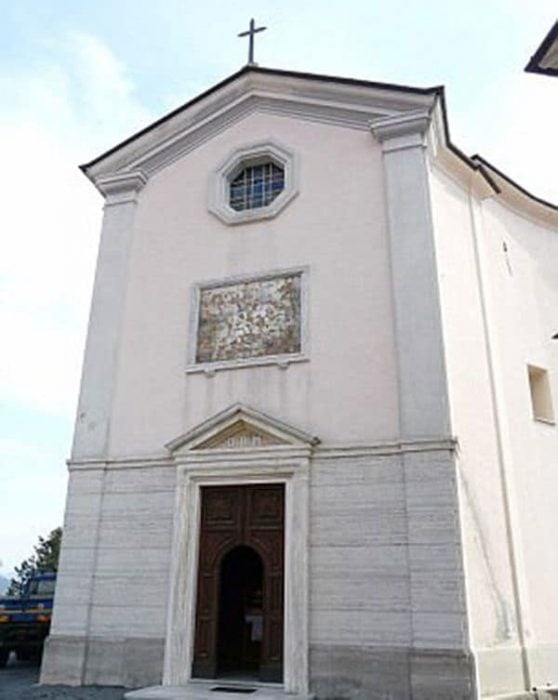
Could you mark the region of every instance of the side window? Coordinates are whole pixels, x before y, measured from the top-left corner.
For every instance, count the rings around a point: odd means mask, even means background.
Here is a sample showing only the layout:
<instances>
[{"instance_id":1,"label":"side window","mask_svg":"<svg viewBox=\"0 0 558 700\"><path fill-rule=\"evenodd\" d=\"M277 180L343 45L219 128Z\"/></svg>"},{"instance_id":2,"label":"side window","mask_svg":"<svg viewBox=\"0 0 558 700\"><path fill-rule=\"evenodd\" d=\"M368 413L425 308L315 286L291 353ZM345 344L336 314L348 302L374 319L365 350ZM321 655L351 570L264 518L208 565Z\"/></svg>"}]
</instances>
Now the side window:
<instances>
[{"instance_id":1,"label":"side window","mask_svg":"<svg viewBox=\"0 0 558 700\"><path fill-rule=\"evenodd\" d=\"M547 370L539 367L528 365L528 373L532 405L533 419L554 424L554 412L552 402L549 379Z\"/></svg>"}]
</instances>

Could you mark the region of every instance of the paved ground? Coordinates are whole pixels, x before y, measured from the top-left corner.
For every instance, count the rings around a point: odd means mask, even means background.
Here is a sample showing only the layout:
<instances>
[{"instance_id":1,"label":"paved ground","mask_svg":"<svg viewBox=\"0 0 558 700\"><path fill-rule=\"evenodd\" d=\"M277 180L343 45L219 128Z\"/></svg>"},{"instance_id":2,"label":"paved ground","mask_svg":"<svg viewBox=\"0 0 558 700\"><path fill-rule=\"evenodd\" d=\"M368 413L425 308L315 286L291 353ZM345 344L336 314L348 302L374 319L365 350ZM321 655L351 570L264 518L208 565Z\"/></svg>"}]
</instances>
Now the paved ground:
<instances>
[{"instance_id":1,"label":"paved ground","mask_svg":"<svg viewBox=\"0 0 558 700\"><path fill-rule=\"evenodd\" d=\"M57 686L38 686L39 666L30 662L17 662L13 655L5 669L0 669L0 700L124 700L124 689L120 687L95 686L81 687ZM137 700L201 700L206 697L215 700L230 700L233 696L230 691L225 694L213 690L215 685L242 686L239 682L198 681L182 688L157 688L153 690L137 690ZM281 689L267 686L263 687L258 684L250 684L259 687L248 696L265 700L280 700L286 697ZM291 695L292 700L308 700L309 696Z\"/></svg>"},{"instance_id":2,"label":"paved ground","mask_svg":"<svg viewBox=\"0 0 558 700\"><path fill-rule=\"evenodd\" d=\"M109 687L80 687L76 688L64 686L38 686L39 667L30 663L17 662L13 657L5 668L0 670L0 700L123 700L123 688Z\"/></svg>"}]
</instances>

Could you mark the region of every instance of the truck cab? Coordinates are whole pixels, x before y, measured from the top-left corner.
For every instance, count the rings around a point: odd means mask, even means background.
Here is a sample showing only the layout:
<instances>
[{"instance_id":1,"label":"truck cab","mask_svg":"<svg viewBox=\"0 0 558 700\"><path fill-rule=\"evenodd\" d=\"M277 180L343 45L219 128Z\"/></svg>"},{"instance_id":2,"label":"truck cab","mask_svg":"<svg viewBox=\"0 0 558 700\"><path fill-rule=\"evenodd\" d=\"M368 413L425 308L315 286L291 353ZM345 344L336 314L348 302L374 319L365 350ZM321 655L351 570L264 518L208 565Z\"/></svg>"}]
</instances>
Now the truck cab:
<instances>
[{"instance_id":1,"label":"truck cab","mask_svg":"<svg viewBox=\"0 0 558 700\"><path fill-rule=\"evenodd\" d=\"M14 650L19 660L39 659L41 655L44 641L49 632L52 613L56 576L55 572L45 572L33 576L26 585L23 594L18 597L6 597L0 598L0 667L5 666L9 658L10 652Z\"/></svg>"}]
</instances>

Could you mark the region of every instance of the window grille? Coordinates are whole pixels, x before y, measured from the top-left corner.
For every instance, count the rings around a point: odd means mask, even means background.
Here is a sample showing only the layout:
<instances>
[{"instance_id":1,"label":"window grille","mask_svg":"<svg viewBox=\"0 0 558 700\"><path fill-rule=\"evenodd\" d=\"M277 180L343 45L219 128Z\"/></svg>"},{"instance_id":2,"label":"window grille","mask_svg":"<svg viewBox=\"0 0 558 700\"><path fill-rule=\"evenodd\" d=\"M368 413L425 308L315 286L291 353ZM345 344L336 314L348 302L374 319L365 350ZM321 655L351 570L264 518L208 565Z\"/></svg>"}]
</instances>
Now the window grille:
<instances>
[{"instance_id":1,"label":"window grille","mask_svg":"<svg viewBox=\"0 0 558 700\"><path fill-rule=\"evenodd\" d=\"M262 164L244 167L230 182L230 206L237 211L241 211L264 207L271 203L284 189L284 170L271 161Z\"/></svg>"}]
</instances>

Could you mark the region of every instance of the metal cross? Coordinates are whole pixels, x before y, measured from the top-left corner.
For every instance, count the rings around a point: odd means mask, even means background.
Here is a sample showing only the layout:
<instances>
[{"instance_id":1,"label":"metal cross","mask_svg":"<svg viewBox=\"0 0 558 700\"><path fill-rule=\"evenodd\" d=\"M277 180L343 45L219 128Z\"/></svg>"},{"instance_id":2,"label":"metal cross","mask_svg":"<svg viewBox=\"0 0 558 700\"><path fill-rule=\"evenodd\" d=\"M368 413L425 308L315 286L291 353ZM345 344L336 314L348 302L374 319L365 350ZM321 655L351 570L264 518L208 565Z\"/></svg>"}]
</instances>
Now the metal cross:
<instances>
[{"instance_id":1,"label":"metal cross","mask_svg":"<svg viewBox=\"0 0 558 700\"><path fill-rule=\"evenodd\" d=\"M248 65L256 65L254 61L254 35L259 32L263 31L267 29L267 27L255 27L255 19L250 20L249 30L238 34L238 37L242 37L249 36L249 48Z\"/></svg>"}]
</instances>

